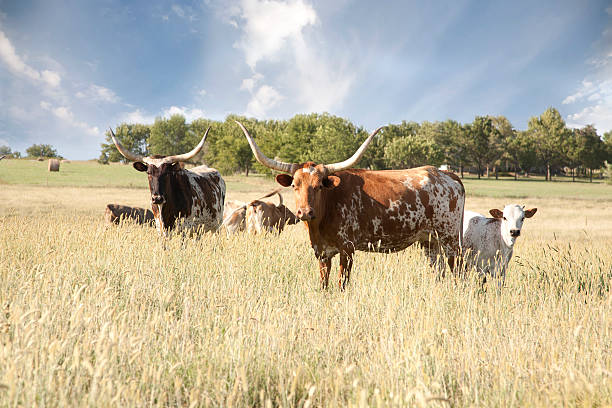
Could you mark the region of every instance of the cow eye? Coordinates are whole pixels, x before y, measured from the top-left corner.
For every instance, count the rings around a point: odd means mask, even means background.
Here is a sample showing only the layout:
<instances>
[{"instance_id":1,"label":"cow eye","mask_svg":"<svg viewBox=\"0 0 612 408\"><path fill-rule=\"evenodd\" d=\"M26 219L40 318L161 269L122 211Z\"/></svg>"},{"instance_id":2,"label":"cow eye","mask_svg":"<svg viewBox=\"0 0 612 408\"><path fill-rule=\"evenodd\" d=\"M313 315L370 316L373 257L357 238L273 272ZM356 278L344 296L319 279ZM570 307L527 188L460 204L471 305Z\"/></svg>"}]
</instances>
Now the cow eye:
<instances>
[{"instance_id":1,"label":"cow eye","mask_svg":"<svg viewBox=\"0 0 612 408\"><path fill-rule=\"evenodd\" d=\"M504 215L503 220L507 221L506 217Z\"/></svg>"}]
</instances>

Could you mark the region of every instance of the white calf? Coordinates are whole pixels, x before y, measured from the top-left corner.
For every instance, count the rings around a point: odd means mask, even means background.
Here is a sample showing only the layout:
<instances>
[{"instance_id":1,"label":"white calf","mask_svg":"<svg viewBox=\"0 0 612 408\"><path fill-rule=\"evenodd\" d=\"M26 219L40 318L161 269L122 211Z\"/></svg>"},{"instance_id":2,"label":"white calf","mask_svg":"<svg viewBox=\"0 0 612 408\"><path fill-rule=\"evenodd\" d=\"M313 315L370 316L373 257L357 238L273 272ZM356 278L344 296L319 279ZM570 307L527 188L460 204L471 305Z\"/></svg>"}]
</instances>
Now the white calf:
<instances>
[{"instance_id":1,"label":"white calf","mask_svg":"<svg viewBox=\"0 0 612 408\"><path fill-rule=\"evenodd\" d=\"M489 274L493 277L500 276L504 281L508 264L512 256L514 243L520 234L524 219L532 217L536 213L537 207L525 211L523 206L511 204L504 207L503 212L498 209L490 209L490 214L495 218L487 218L481 214L470 211L465 211L463 229L463 248L467 253L467 261L473 264L483 275Z\"/></svg>"}]
</instances>

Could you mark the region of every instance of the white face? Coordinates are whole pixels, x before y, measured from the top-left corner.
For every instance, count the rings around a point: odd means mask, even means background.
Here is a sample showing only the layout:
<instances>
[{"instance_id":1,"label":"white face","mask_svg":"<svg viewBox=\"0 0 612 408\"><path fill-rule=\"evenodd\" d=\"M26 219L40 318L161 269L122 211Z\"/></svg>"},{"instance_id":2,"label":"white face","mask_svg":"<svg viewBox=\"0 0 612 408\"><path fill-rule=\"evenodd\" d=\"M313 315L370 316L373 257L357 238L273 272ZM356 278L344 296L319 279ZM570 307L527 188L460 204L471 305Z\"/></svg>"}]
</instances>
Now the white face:
<instances>
[{"instance_id":1,"label":"white face","mask_svg":"<svg viewBox=\"0 0 612 408\"><path fill-rule=\"evenodd\" d=\"M525 217L524 207L515 204L511 204L504 207L503 213L502 226L503 235L504 239L509 246L513 245L516 240L520 235Z\"/></svg>"}]
</instances>

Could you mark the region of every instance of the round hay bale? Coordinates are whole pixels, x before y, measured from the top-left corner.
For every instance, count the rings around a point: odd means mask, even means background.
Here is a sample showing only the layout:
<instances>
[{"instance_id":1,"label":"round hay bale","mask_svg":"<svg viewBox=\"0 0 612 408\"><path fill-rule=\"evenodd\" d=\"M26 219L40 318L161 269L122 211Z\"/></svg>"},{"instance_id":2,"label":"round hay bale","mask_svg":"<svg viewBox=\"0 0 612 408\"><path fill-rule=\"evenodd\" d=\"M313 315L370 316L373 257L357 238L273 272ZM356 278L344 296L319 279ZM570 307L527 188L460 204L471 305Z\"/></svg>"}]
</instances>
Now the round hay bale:
<instances>
[{"instance_id":1,"label":"round hay bale","mask_svg":"<svg viewBox=\"0 0 612 408\"><path fill-rule=\"evenodd\" d=\"M48 171L51 172L58 172L60 167L60 163L58 159L49 159L48 164Z\"/></svg>"}]
</instances>

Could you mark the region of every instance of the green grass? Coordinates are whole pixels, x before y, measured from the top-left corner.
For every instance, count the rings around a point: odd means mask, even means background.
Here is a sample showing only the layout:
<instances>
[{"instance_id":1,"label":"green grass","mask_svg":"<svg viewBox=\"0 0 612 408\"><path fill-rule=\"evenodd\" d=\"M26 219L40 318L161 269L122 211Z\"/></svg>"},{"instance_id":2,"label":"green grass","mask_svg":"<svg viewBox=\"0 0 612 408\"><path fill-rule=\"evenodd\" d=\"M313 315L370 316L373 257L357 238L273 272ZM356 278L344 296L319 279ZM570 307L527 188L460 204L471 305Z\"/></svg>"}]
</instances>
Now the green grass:
<instances>
[{"instance_id":1,"label":"green grass","mask_svg":"<svg viewBox=\"0 0 612 408\"><path fill-rule=\"evenodd\" d=\"M108 165L101 165L93 161L62 163L58 173L47 172L47 163L28 160L2 160L0 164L0 184L11 184L70 187L114 187L147 189L148 185L145 175L133 169L131 165L116 164ZM612 200L612 187L600 181L590 183L583 180L574 182L567 178L562 181L545 182L539 177L516 180L510 179L477 179L470 176L463 179L468 197L501 197L518 199L529 198L548 198ZM236 175L224 177L228 187L228 194L255 195L279 187L272 178L255 175L247 177Z\"/></svg>"}]
</instances>

